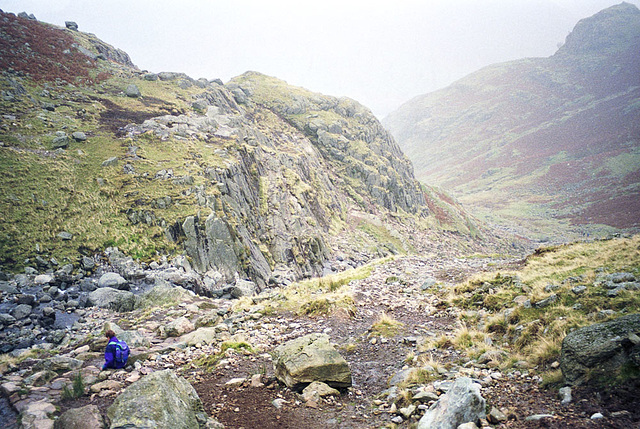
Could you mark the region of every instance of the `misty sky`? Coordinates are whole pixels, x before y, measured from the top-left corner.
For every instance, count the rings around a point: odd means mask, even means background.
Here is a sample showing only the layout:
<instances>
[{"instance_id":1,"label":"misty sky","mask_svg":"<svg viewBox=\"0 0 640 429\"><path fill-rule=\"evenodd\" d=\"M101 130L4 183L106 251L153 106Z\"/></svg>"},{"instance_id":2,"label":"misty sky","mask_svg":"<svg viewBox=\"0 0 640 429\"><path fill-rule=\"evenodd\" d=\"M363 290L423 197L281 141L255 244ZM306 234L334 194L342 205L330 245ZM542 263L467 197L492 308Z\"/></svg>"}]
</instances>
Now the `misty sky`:
<instances>
[{"instance_id":1,"label":"misty sky","mask_svg":"<svg viewBox=\"0 0 640 429\"><path fill-rule=\"evenodd\" d=\"M77 22L81 31L93 33L106 42L126 51L138 67L154 72L167 71L184 72L194 78L220 78L224 81L250 70L274 76L316 92L353 98L370 108L380 118L415 96L446 86L455 80L486 65L518 58L552 55L578 21L621 1L609 0L395 0L387 1L213 0L0 0L0 10L17 13L23 11L34 14L39 20L63 26L66 20ZM639 7L640 0L626 0Z\"/></svg>"}]
</instances>

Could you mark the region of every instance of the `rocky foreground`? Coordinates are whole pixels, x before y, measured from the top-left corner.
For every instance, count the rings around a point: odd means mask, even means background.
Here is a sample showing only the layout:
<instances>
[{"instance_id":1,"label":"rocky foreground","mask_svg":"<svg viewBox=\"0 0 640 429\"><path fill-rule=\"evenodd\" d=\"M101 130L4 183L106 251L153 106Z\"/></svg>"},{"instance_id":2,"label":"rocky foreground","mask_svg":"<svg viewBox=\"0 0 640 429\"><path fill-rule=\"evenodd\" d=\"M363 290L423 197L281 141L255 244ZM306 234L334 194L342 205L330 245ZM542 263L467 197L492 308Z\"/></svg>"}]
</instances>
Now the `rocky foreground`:
<instances>
[{"instance_id":1,"label":"rocky foreground","mask_svg":"<svg viewBox=\"0 0 640 429\"><path fill-rule=\"evenodd\" d=\"M633 384L622 387L616 394L587 387L564 388L560 397L557 388L543 389L541 372L524 361L505 366L499 353L489 352L473 359L452 345L434 344L438 339L457 332L465 312L440 300L433 288L447 288L474 273L516 267L523 262L487 258L467 259L438 259L409 256L373 263L367 276L356 276L343 285L318 282L273 289L237 300L201 297L161 278L144 294L132 295L131 307L101 301L80 309L82 316L66 329L60 343L43 342L26 349L16 349L3 359L1 390L21 419L20 426L8 415L2 427L47 428L118 427L129 423L137 427L284 428L457 427L461 413L470 415L473 423L460 426L539 427L634 427L640 420ZM328 379L300 391L310 380L300 384L278 369L282 346L309 334L328 339L327 346L344 359L350 378ZM100 371L105 342L100 333L108 327L115 330L119 338L127 341L132 349L130 364L125 370ZM453 413L448 403L469 403L458 413ZM426 422L447 417L454 419L439 427ZM155 423L134 419L141 413L155 418ZM116 295L118 290L108 286L96 289ZM169 271L185 273L172 267Z\"/></svg>"}]
</instances>

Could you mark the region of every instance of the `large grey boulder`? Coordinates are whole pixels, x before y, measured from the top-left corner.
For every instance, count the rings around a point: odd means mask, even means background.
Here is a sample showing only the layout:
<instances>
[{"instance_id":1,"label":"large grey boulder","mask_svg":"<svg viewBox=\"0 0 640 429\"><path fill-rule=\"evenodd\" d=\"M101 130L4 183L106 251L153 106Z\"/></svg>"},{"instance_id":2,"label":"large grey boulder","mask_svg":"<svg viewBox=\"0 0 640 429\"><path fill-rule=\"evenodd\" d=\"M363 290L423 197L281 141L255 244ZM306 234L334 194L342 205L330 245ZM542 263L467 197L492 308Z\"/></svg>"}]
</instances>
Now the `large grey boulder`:
<instances>
[{"instance_id":1,"label":"large grey boulder","mask_svg":"<svg viewBox=\"0 0 640 429\"><path fill-rule=\"evenodd\" d=\"M563 339L561 353L561 369L567 383L575 385L585 382L589 378L596 380L605 378L610 379L617 374L621 368L629 366L640 369L640 314L632 314L610 321L596 324L581 328L571 332Z\"/></svg>"},{"instance_id":2,"label":"large grey boulder","mask_svg":"<svg viewBox=\"0 0 640 429\"><path fill-rule=\"evenodd\" d=\"M230 293L233 298L239 298L245 296L252 296L256 294L258 290L257 285L253 282L247 280L237 279L234 286L231 289Z\"/></svg>"},{"instance_id":3,"label":"large grey boulder","mask_svg":"<svg viewBox=\"0 0 640 429\"><path fill-rule=\"evenodd\" d=\"M176 286L160 278L156 278L154 287L143 294L142 298L138 304L141 308L161 306L172 306L191 299L191 295L189 291L179 286Z\"/></svg>"},{"instance_id":4,"label":"large grey boulder","mask_svg":"<svg viewBox=\"0 0 640 429\"><path fill-rule=\"evenodd\" d=\"M352 385L351 371L346 361L329 342L329 335L315 333L294 339L277 347L274 351L274 357L273 361L276 377L290 388L298 390L315 381L323 382L333 387L348 387Z\"/></svg>"},{"instance_id":5,"label":"large grey boulder","mask_svg":"<svg viewBox=\"0 0 640 429\"><path fill-rule=\"evenodd\" d=\"M62 414L55 423L55 429L103 429L105 426L100 410L96 405L91 404L83 407L70 409Z\"/></svg>"},{"instance_id":6,"label":"large grey boulder","mask_svg":"<svg viewBox=\"0 0 640 429\"><path fill-rule=\"evenodd\" d=\"M134 84L129 84L125 90L125 92L126 96L134 98L140 97L141 95L139 88Z\"/></svg>"},{"instance_id":7,"label":"large grey boulder","mask_svg":"<svg viewBox=\"0 0 640 429\"><path fill-rule=\"evenodd\" d=\"M102 288L107 287L124 290L129 290L129 285L126 279L123 278L120 274L113 272L107 272L102 275L98 281L98 287Z\"/></svg>"},{"instance_id":8,"label":"large grey boulder","mask_svg":"<svg viewBox=\"0 0 640 429\"><path fill-rule=\"evenodd\" d=\"M184 343L188 346L194 346L197 344L214 344L217 340L215 327L202 327L192 332L185 334L180 337L180 342Z\"/></svg>"},{"instance_id":9,"label":"large grey boulder","mask_svg":"<svg viewBox=\"0 0 640 429\"><path fill-rule=\"evenodd\" d=\"M169 322L164 328L165 336L168 337L178 337L187 333L194 331L195 327L186 317L182 316Z\"/></svg>"},{"instance_id":10,"label":"large grey boulder","mask_svg":"<svg viewBox=\"0 0 640 429\"><path fill-rule=\"evenodd\" d=\"M90 306L96 306L101 308L105 308L120 312L131 311L133 310L136 302L136 297L132 292L119 290L108 287L100 288L90 293L87 298L87 304Z\"/></svg>"},{"instance_id":11,"label":"large grey boulder","mask_svg":"<svg viewBox=\"0 0 640 429\"><path fill-rule=\"evenodd\" d=\"M480 419L485 417L485 410L486 404L484 399L480 393L480 386L467 377L462 377L455 380L448 392L429 408L418 424L418 429L456 429L459 425L470 422L476 422Z\"/></svg>"},{"instance_id":12,"label":"large grey boulder","mask_svg":"<svg viewBox=\"0 0 640 429\"><path fill-rule=\"evenodd\" d=\"M171 369L153 373L132 384L121 392L106 412L111 422L111 428L137 428L142 429L161 428L184 429L204 428L207 424L207 416L204 410L202 403L195 390L184 378L178 376Z\"/></svg>"},{"instance_id":13,"label":"large grey boulder","mask_svg":"<svg viewBox=\"0 0 640 429\"><path fill-rule=\"evenodd\" d=\"M60 372L65 372L78 369L83 365L83 361L73 358L66 356L55 356L50 358L39 361L34 367L36 369L43 369L51 371Z\"/></svg>"},{"instance_id":14,"label":"large grey boulder","mask_svg":"<svg viewBox=\"0 0 640 429\"><path fill-rule=\"evenodd\" d=\"M11 310L11 316L18 320L23 319L30 315L32 311L32 307L30 305L26 304L19 304Z\"/></svg>"}]
</instances>

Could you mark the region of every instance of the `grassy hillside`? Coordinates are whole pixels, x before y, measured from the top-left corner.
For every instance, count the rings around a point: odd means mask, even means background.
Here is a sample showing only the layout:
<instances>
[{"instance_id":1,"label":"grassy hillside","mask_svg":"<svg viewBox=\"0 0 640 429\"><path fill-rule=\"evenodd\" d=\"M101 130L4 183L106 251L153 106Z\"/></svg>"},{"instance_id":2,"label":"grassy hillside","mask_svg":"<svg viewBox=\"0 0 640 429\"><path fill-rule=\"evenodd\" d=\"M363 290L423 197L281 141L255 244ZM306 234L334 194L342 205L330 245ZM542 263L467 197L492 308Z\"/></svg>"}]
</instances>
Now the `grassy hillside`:
<instances>
[{"instance_id":1,"label":"grassy hillside","mask_svg":"<svg viewBox=\"0 0 640 429\"><path fill-rule=\"evenodd\" d=\"M486 221L505 223L522 228L523 218L531 225L521 231L543 238L572 233L578 238L584 233L607 234L614 228L638 227L640 219L637 215L640 192L638 169L640 161L640 64L636 55L640 47L640 12L634 5L624 4L606 10L580 22L563 47L552 57L520 60L488 67L470 75L442 90L415 98L383 121L414 164L418 179L448 188ZM592 40L595 34L599 34L597 43Z\"/></svg>"}]
</instances>

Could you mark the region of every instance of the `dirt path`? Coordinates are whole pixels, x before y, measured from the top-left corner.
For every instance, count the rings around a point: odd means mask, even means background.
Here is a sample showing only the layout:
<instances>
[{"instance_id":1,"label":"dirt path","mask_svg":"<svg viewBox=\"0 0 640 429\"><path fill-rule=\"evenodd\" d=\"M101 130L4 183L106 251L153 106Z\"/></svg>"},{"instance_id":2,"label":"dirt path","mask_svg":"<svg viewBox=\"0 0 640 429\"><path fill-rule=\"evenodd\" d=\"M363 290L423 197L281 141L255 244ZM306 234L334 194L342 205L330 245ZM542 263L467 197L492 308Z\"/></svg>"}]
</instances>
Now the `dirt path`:
<instances>
[{"instance_id":1,"label":"dirt path","mask_svg":"<svg viewBox=\"0 0 640 429\"><path fill-rule=\"evenodd\" d=\"M307 407L297 396L274 381L272 364L268 355L247 357L230 366L217 369L211 374L203 375L194 385L205 405L206 410L229 428L285 428L289 427L332 428L355 428L384 427L396 415L376 411L374 402L388 386L388 381L405 367L407 357L419 354L418 347L422 340L456 330L454 311L436 309L437 298L420 290L426 278L435 278L441 281L458 281L473 273L488 269L490 261L466 260L431 261L416 257L407 257L376 267L370 277L356 282L352 289L357 314L350 318L341 311L327 317L266 317L262 324L287 324L289 328L282 333L282 340L313 332L327 332L351 366L354 386L333 401L322 404L318 409ZM403 324L396 334L388 338L370 336L370 329L382 313ZM266 387L228 387L224 384L234 377L246 377L263 372ZM443 362L459 360L459 355L454 350L432 351ZM271 402L280 396L287 402L278 410ZM278 344L278 339L274 338L274 346Z\"/></svg>"}]
</instances>

